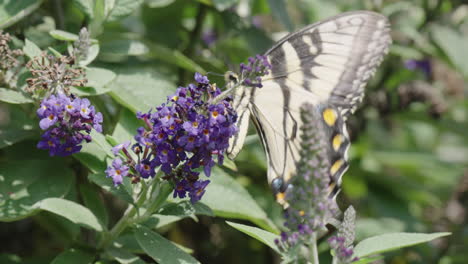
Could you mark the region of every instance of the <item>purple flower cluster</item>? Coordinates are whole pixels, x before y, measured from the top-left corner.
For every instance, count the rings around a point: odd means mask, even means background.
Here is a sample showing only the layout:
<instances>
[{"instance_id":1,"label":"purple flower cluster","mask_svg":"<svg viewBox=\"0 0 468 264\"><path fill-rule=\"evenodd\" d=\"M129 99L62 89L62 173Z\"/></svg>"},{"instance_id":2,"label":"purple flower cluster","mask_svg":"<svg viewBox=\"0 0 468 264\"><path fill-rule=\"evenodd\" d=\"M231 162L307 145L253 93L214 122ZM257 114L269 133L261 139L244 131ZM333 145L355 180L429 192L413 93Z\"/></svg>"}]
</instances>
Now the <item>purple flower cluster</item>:
<instances>
[{"instance_id":1,"label":"purple flower cluster","mask_svg":"<svg viewBox=\"0 0 468 264\"><path fill-rule=\"evenodd\" d=\"M267 56L261 55L257 55L254 57L249 57L247 65L243 63L240 64L240 79L243 85L251 87L255 87L262 88L261 77L269 74L269 71L272 67L268 60Z\"/></svg>"},{"instance_id":2,"label":"purple flower cluster","mask_svg":"<svg viewBox=\"0 0 468 264\"><path fill-rule=\"evenodd\" d=\"M131 148L135 155L131 154L128 149L130 143L120 144L113 148L114 153L122 153L126 160L125 164L115 161L106 171L108 177L112 177L115 185L122 183L122 176L130 176L133 182L137 182L142 178L155 177L157 167L166 175L162 178L174 182L174 197L184 198L188 195L193 203L201 199L210 180L200 180L200 171L202 167L206 176L210 177L211 169L216 163L223 164L223 155L229 144L229 138L237 132L236 123L237 116L231 105L229 97L220 100L216 103L212 103L213 99L221 94L221 90L214 85L210 84L206 76L196 73L195 78L196 84L191 84L186 87L179 87L173 95L169 96L165 104L157 107L155 112L137 113L137 118L143 120L146 126L138 129L135 138L136 142Z\"/></svg>"},{"instance_id":3,"label":"purple flower cluster","mask_svg":"<svg viewBox=\"0 0 468 264\"><path fill-rule=\"evenodd\" d=\"M69 97L64 94L52 95L42 101L40 107L36 112L40 120L39 125L42 130L46 130L37 146L40 149L44 149L49 150L50 155L66 156L80 151L82 147L81 144L84 139L87 143L92 140L89 134L92 128L99 132L103 132L101 124L103 120L102 114L96 111L88 99L82 99L73 95Z\"/></svg>"},{"instance_id":4,"label":"purple flower cluster","mask_svg":"<svg viewBox=\"0 0 468 264\"><path fill-rule=\"evenodd\" d=\"M348 247L345 245L346 241L346 237L335 236L331 236L327 241L332 249L335 251L336 257L341 261L339 262L344 264L351 263L360 259L357 257L352 257L354 252L352 246Z\"/></svg>"},{"instance_id":5,"label":"purple flower cluster","mask_svg":"<svg viewBox=\"0 0 468 264\"><path fill-rule=\"evenodd\" d=\"M301 107L301 117L303 124L302 129L300 159L297 165L297 175L291 179L286 191L285 200L289 206L285 211L285 221L284 225L288 228L288 232L283 232L280 239L275 241L280 248L285 251L296 246L298 244L305 243L307 244L319 236L326 230L325 226L338 212L338 208L334 200L329 197L328 190L330 176L329 171L330 163L327 154L325 131L316 125L320 124L320 115L314 106L308 104Z\"/></svg>"}]
</instances>

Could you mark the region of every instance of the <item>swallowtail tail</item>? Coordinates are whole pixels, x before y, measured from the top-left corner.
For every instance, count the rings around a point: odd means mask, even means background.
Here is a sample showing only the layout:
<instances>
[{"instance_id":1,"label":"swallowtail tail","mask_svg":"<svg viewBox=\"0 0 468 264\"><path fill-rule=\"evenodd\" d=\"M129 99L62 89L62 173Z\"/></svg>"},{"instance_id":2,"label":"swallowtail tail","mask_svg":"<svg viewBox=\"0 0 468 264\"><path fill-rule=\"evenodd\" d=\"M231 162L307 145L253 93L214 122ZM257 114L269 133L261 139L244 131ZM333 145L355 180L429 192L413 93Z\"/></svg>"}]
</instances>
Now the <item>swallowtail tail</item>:
<instances>
[{"instance_id":1,"label":"swallowtail tail","mask_svg":"<svg viewBox=\"0 0 468 264\"><path fill-rule=\"evenodd\" d=\"M227 156L234 158L242 147L247 131L250 116L257 128L267 155L268 167L268 179L278 202L283 203L282 198L289 181L296 171L296 163L299 158L300 135L298 130L301 126L300 107L305 103L313 104L324 122L320 126L325 129L329 142L330 175L331 179L330 194L335 196L338 192L342 176L348 167L347 153L350 143L345 123L348 116L354 112L363 99L365 84L373 74L387 52L391 41L389 23L386 17L376 13L365 11L356 11L342 14L308 26L283 38L264 54L272 66L270 73L262 78L263 88L240 87L236 90L233 104L239 116L238 122L239 132L231 141Z\"/></svg>"}]
</instances>

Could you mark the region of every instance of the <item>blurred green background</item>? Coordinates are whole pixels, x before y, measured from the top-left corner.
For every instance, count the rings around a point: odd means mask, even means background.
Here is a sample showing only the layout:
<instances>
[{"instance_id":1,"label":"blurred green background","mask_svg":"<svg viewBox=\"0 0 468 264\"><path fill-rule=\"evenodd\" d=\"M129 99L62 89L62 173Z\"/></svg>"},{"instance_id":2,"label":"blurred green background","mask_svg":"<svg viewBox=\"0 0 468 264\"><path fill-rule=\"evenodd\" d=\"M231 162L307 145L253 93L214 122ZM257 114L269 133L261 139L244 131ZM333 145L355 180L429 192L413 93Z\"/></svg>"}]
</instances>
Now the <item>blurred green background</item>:
<instances>
[{"instance_id":1,"label":"blurred green background","mask_svg":"<svg viewBox=\"0 0 468 264\"><path fill-rule=\"evenodd\" d=\"M454 0L418 0L414 1L358 0L198 0L114 0L114 10L102 18L93 8L94 1L76 0L0 0L0 27L20 40L27 38L43 49L52 46L65 54L67 45L53 38L48 32L58 29L77 34L82 26L89 26L93 37L99 41L99 55L92 65L112 70L116 75L115 79L104 87L106 93L93 97L93 101L105 115L105 133L112 133L117 115L127 111L146 111L162 102L175 87L189 83L195 71L209 74L211 80L223 86L222 74L228 70L237 70L237 65L251 56L265 51L284 34L333 15L352 10L372 10L386 15L391 20L393 44L389 54L368 86L364 104L348 122L352 145L350 152L351 167L345 175L339 202L342 209L352 204L358 212L357 241L372 235L389 232L428 232L450 231L452 235L429 244L394 252L376 263L468 263L468 103L466 99L468 72L468 3ZM279 263L278 257L264 245L227 226L223 218L200 216L199 223L187 218L161 230L166 237L193 250L196 258L203 263ZM7 263L18 256L24 263L47 263L64 248L64 233L49 220L54 218L44 212L24 220L0 224L0 263ZM266 162L260 142L253 128L244 149L236 160L238 172L232 173L276 223L281 226L281 210L274 202L266 180ZM0 104L0 138L0 162L27 160L48 155L34 148L40 134L36 130L5 125L4 119L31 119L16 112L18 106ZM115 223L121 208L111 195L105 194L105 200L110 209L111 223ZM74 170L80 164L70 157L65 163Z\"/></svg>"}]
</instances>

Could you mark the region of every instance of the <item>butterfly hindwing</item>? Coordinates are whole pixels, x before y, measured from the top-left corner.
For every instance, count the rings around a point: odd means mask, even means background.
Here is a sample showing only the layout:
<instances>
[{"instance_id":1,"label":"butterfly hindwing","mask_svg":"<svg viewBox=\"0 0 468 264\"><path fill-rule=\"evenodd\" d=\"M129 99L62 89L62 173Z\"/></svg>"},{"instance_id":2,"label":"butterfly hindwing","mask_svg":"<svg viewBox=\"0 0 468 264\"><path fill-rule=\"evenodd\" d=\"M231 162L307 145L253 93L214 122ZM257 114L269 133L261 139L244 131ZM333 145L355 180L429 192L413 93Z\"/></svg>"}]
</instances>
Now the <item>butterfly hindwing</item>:
<instances>
[{"instance_id":1,"label":"butterfly hindwing","mask_svg":"<svg viewBox=\"0 0 468 264\"><path fill-rule=\"evenodd\" d=\"M251 116L258 130L267 154L268 164L268 179L270 183L282 182L273 186L275 192L281 191L296 171L296 163L299 159L301 117L300 108L305 102L314 105L323 122L317 125L325 130L328 138L331 182L330 193L337 194L341 178L348 166L347 153L349 146L349 138L346 130L345 121L348 115L353 112L362 100L364 93L364 86L386 53L391 40L389 33L389 23L383 15L365 11L356 11L342 14L311 25L282 39L265 54L272 67L270 73L262 79L263 88L245 88L243 93L244 97L236 100L248 99L248 105Z\"/></svg>"}]
</instances>

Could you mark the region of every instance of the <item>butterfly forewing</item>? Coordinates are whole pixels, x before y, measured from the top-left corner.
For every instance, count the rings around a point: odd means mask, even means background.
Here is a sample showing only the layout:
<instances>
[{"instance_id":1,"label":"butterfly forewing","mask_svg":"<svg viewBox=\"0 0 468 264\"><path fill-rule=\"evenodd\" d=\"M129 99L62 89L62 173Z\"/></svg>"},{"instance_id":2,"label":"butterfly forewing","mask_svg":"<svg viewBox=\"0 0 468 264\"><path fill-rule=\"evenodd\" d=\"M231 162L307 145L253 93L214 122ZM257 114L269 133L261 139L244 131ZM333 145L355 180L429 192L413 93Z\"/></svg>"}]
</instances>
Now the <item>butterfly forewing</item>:
<instances>
[{"instance_id":1,"label":"butterfly forewing","mask_svg":"<svg viewBox=\"0 0 468 264\"><path fill-rule=\"evenodd\" d=\"M270 74L263 77L263 88L246 88L249 100L249 109L258 130L267 154L269 166L268 177L270 184L277 179L286 184L296 171L296 163L299 157L301 119L300 118L300 108L305 102L316 106L316 110L323 120L318 126L325 130L328 137L331 183L330 193L337 194L341 177L347 168L347 151L349 147L349 140L345 124L346 117L356 109L363 97L365 84L373 73L387 51L390 43L389 26L387 19L383 16L372 12L360 11L346 13L309 26L282 39L265 54L272 66Z\"/></svg>"}]
</instances>

